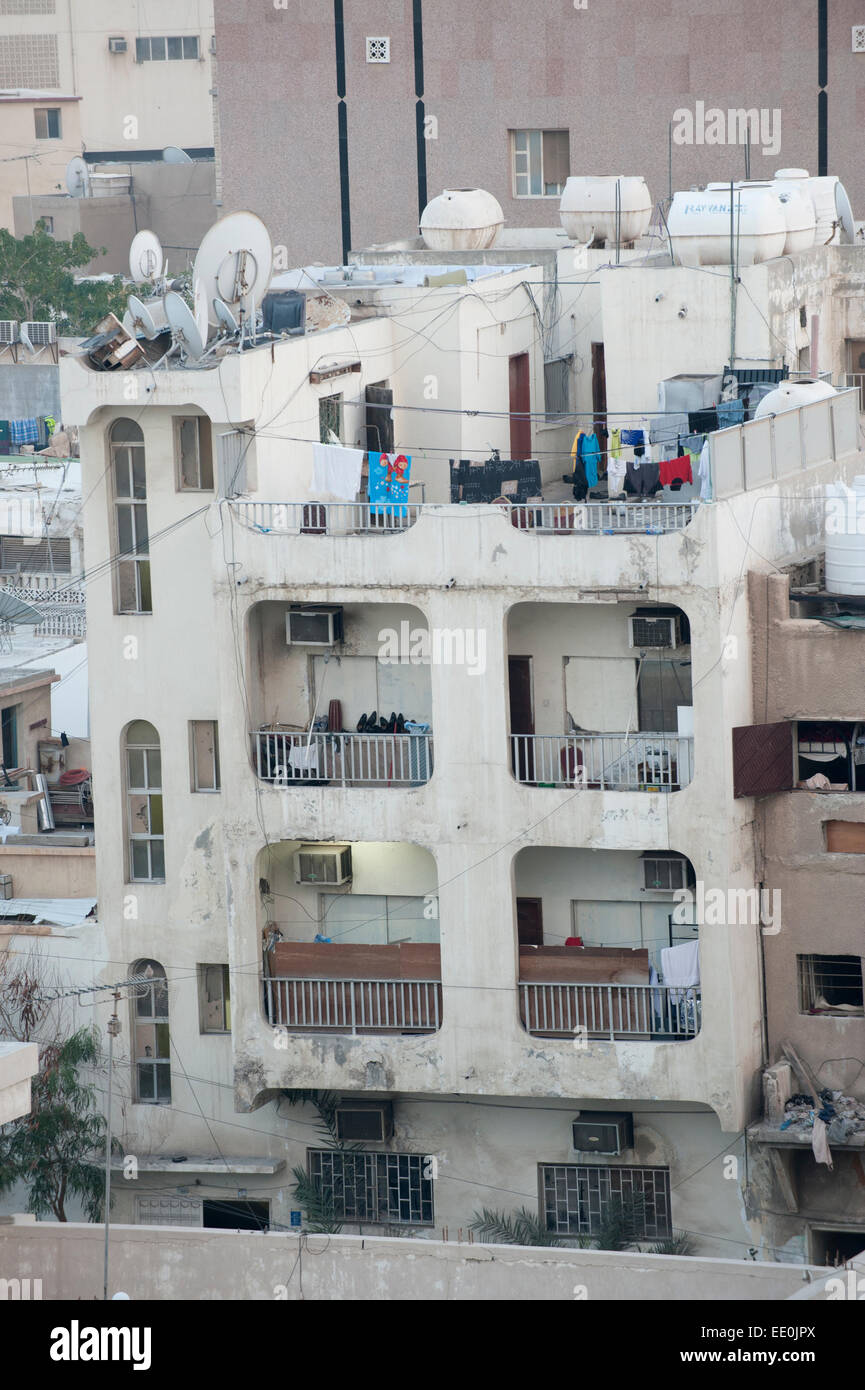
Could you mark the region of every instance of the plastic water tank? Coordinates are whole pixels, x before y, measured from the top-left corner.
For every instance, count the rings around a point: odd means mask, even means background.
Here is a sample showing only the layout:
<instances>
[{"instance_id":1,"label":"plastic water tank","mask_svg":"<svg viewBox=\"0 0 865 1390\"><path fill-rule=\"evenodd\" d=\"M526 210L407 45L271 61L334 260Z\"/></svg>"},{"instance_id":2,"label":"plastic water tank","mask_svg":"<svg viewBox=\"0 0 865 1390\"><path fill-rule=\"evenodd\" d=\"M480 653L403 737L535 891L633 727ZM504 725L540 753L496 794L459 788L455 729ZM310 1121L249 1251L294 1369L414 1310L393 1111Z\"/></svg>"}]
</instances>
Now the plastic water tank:
<instances>
[{"instance_id":1,"label":"plastic water tank","mask_svg":"<svg viewBox=\"0 0 865 1390\"><path fill-rule=\"evenodd\" d=\"M775 176L775 184L796 184L805 188L814 205L816 218L815 246L832 245L852 239L852 219L849 209L849 201L846 191L837 176L810 176L807 170L795 168L778 170Z\"/></svg>"},{"instance_id":2,"label":"plastic water tank","mask_svg":"<svg viewBox=\"0 0 865 1390\"><path fill-rule=\"evenodd\" d=\"M493 195L482 189L447 189L427 203L420 220L420 232L427 248L438 251L483 250L494 246L504 223L504 215L500 205Z\"/></svg>"},{"instance_id":3,"label":"plastic water tank","mask_svg":"<svg viewBox=\"0 0 865 1390\"><path fill-rule=\"evenodd\" d=\"M675 263L685 266L726 265L731 264L731 202L729 185L700 191L676 192L667 218ZM733 189L732 221L735 238L734 253L739 266L759 263L782 255L787 237L787 225L784 208L776 192L770 186L755 184Z\"/></svg>"},{"instance_id":4,"label":"plastic water tank","mask_svg":"<svg viewBox=\"0 0 865 1390\"><path fill-rule=\"evenodd\" d=\"M775 181L743 181L734 182L735 190L746 188L769 188L777 194L783 207L787 232L782 254L791 254L809 249L815 241L816 217L813 202L806 188L798 181L783 182ZM729 190L729 183L714 182L707 185L707 191L718 191Z\"/></svg>"},{"instance_id":5,"label":"plastic water tank","mask_svg":"<svg viewBox=\"0 0 865 1390\"><path fill-rule=\"evenodd\" d=\"M829 383L821 380L784 380L773 390L767 393L758 404L754 412L754 419L776 414L834 396L837 392Z\"/></svg>"},{"instance_id":6,"label":"plastic water tank","mask_svg":"<svg viewBox=\"0 0 865 1390\"><path fill-rule=\"evenodd\" d=\"M825 584L828 592L849 595L865 595L865 474L853 478L852 489L842 483L825 485Z\"/></svg>"},{"instance_id":7,"label":"plastic water tank","mask_svg":"<svg viewBox=\"0 0 865 1390\"><path fill-rule=\"evenodd\" d=\"M616 205L618 184L620 215L619 236L622 243L632 242L644 235L650 225L653 205L645 179L640 176L584 176L568 177L560 202L560 220L568 236L577 242L584 243L594 240L616 241Z\"/></svg>"}]
</instances>

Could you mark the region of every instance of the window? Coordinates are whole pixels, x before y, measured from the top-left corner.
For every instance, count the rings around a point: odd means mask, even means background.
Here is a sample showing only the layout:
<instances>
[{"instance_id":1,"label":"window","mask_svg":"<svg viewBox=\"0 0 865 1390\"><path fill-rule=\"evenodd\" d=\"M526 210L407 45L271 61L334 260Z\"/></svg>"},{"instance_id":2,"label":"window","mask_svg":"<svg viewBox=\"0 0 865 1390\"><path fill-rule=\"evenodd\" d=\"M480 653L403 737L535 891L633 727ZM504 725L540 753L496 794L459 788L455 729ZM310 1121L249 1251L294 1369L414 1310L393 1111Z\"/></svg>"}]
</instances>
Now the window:
<instances>
[{"instance_id":1,"label":"window","mask_svg":"<svg viewBox=\"0 0 865 1390\"><path fill-rule=\"evenodd\" d=\"M514 197L524 197L559 196L563 191L569 172L569 132L565 130L518 130L512 132L512 168Z\"/></svg>"},{"instance_id":2,"label":"window","mask_svg":"<svg viewBox=\"0 0 865 1390\"><path fill-rule=\"evenodd\" d=\"M60 108L34 108L35 132L37 139L58 139L62 137L61 114Z\"/></svg>"},{"instance_id":3,"label":"window","mask_svg":"<svg viewBox=\"0 0 865 1390\"><path fill-rule=\"evenodd\" d=\"M645 854L641 860L643 880L641 886L644 890L670 892L684 889L694 881L694 875L690 863L684 856L672 854L665 855Z\"/></svg>"},{"instance_id":4,"label":"window","mask_svg":"<svg viewBox=\"0 0 865 1390\"><path fill-rule=\"evenodd\" d=\"M152 977L148 982L135 987L132 1000L133 1020L133 1046L135 1081L135 1099L138 1103L155 1104L171 1104L170 1048L169 1043L169 1006L167 982L164 969L157 960L141 960L134 965L131 972L132 976L143 976L150 972Z\"/></svg>"},{"instance_id":5,"label":"window","mask_svg":"<svg viewBox=\"0 0 865 1390\"><path fill-rule=\"evenodd\" d=\"M163 806L161 783L161 758L159 737L152 725L144 721L135 721L128 728L126 739L127 828L129 840L129 880L135 882L165 882Z\"/></svg>"},{"instance_id":6,"label":"window","mask_svg":"<svg viewBox=\"0 0 865 1390\"><path fill-rule=\"evenodd\" d=\"M846 853L865 854L865 822L851 822L836 820L824 822L826 841L826 850L830 853Z\"/></svg>"},{"instance_id":7,"label":"window","mask_svg":"<svg viewBox=\"0 0 865 1390\"><path fill-rule=\"evenodd\" d=\"M206 417L176 418L175 425L175 456L177 461L178 489L213 490L213 471L210 421Z\"/></svg>"},{"instance_id":8,"label":"window","mask_svg":"<svg viewBox=\"0 0 865 1390\"><path fill-rule=\"evenodd\" d=\"M52 573L71 574L71 545L69 537L59 537L32 542L29 537L0 536L0 572L35 574Z\"/></svg>"},{"instance_id":9,"label":"window","mask_svg":"<svg viewBox=\"0 0 865 1390\"><path fill-rule=\"evenodd\" d=\"M556 417L570 410L570 392L571 370L573 359L571 355L544 362L545 407L547 418L556 421Z\"/></svg>"},{"instance_id":10,"label":"window","mask_svg":"<svg viewBox=\"0 0 865 1390\"><path fill-rule=\"evenodd\" d=\"M227 1199L212 1200L204 1199L202 1203L204 1227L214 1229L265 1231L270 1229L270 1201L225 1200Z\"/></svg>"},{"instance_id":11,"label":"window","mask_svg":"<svg viewBox=\"0 0 865 1390\"><path fill-rule=\"evenodd\" d=\"M220 495L227 497L235 496L246 491L248 486L247 461L253 438L240 429L221 433L218 438L219 484Z\"/></svg>"},{"instance_id":12,"label":"window","mask_svg":"<svg viewBox=\"0 0 865 1390\"><path fill-rule=\"evenodd\" d=\"M202 1227L202 1202L198 1200L178 1198L152 1197L139 1197L137 1201L137 1224L180 1227Z\"/></svg>"},{"instance_id":13,"label":"window","mask_svg":"<svg viewBox=\"0 0 865 1390\"><path fill-rule=\"evenodd\" d=\"M199 40L197 36L136 38L136 62L199 59Z\"/></svg>"},{"instance_id":14,"label":"window","mask_svg":"<svg viewBox=\"0 0 865 1390\"><path fill-rule=\"evenodd\" d=\"M661 1239L671 1235L669 1169L631 1166L583 1165L541 1165L540 1172L542 1211L546 1230L563 1235L597 1235L616 1206L621 1203L632 1214L636 1239Z\"/></svg>"},{"instance_id":15,"label":"window","mask_svg":"<svg viewBox=\"0 0 865 1390\"><path fill-rule=\"evenodd\" d=\"M639 725L640 731L677 733L678 729L678 707L692 706L691 664L689 660L676 661L659 657L653 651L638 663L638 679L637 686Z\"/></svg>"},{"instance_id":16,"label":"window","mask_svg":"<svg viewBox=\"0 0 865 1390\"><path fill-rule=\"evenodd\" d=\"M220 789L218 743L218 730L217 721L190 721L191 783L192 792L216 792Z\"/></svg>"},{"instance_id":17,"label":"window","mask_svg":"<svg viewBox=\"0 0 865 1390\"><path fill-rule=\"evenodd\" d=\"M111 426L110 447L113 481L117 554L116 581L117 611L121 613L152 613L152 606L146 497L145 456L143 433L133 420L119 419Z\"/></svg>"},{"instance_id":18,"label":"window","mask_svg":"<svg viewBox=\"0 0 865 1390\"><path fill-rule=\"evenodd\" d=\"M54 221L53 216L49 216L43 215L40 219L46 233L53 236L54 232Z\"/></svg>"},{"instance_id":19,"label":"window","mask_svg":"<svg viewBox=\"0 0 865 1390\"><path fill-rule=\"evenodd\" d=\"M387 945L401 941L437 943L439 939L439 924L436 918L430 916L430 899L419 897L382 896L350 893L346 894L321 893L321 934L346 943Z\"/></svg>"},{"instance_id":20,"label":"window","mask_svg":"<svg viewBox=\"0 0 865 1390\"><path fill-rule=\"evenodd\" d=\"M320 443L333 443L329 436L331 431L340 441L342 438L343 416L342 408L343 404L343 396L339 395L320 397L319 407Z\"/></svg>"},{"instance_id":21,"label":"window","mask_svg":"<svg viewBox=\"0 0 865 1390\"><path fill-rule=\"evenodd\" d=\"M814 955L797 955L799 979L800 1013L825 1014L837 1016L863 1016L863 975L861 957L848 955Z\"/></svg>"},{"instance_id":22,"label":"window","mask_svg":"<svg viewBox=\"0 0 865 1390\"><path fill-rule=\"evenodd\" d=\"M429 1162L423 1155L327 1150L310 1150L308 1156L310 1177L319 1183L324 1202L332 1204L336 1220L353 1223L376 1224L432 1225L434 1220L432 1180L424 1176Z\"/></svg>"},{"instance_id":23,"label":"window","mask_svg":"<svg viewBox=\"0 0 865 1390\"><path fill-rule=\"evenodd\" d=\"M201 1033L227 1033L231 1032L229 969L228 965L213 965L205 964L199 966L200 1029Z\"/></svg>"}]
</instances>

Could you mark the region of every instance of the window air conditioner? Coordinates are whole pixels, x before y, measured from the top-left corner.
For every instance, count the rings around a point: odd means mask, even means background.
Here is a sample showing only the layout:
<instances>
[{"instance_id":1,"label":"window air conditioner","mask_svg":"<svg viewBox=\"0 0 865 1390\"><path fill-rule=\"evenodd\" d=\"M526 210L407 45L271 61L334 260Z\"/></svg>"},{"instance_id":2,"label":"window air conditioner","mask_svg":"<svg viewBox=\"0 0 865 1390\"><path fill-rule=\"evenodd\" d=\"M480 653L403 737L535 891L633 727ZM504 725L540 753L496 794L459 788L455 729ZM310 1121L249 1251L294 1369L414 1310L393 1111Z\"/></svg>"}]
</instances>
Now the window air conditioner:
<instances>
[{"instance_id":1,"label":"window air conditioner","mask_svg":"<svg viewBox=\"0 0 865 1390\"><path fill-rule=\"evenodd\" d=\"M352 876L351 846L346 844L332 845L302 844L296 853L296 883L320 886L340 886L351 882Z\"/></svg>"},{"instance_id":2,"label":"window air conditioner","mask_svg":"<svg viewBox=\"0 0 865 1390\"><path fill-rule=\"evenodd\" d=\"M582 1112L573 1123L573 1147L576 1152L616 1155L633 1148L634 1141L633 1126L633 1116L629 1113Z\"/></svg>"},{"instance_id":3,"label":"window air conditioner","mask_svg":"<svg viewBox=\"0 0 865 1390\"><path fill-rule=\"evenodd\" d=\"M116 54L125 53L128 47L126 38L122 37L109 37L109 51Z\"/></svg>"},{"instance_id":4,"label":"window air conditioner","mask_svg":"<svg viewBox=\"0 0 865 1390\"><path fill-rule=\"evenodd\" d=\"M300 645L320 647L330 647L343 640L343 610L338 607L301 607L289 609L286 614L286 641L288 645Z\"/></svg>"},{"instance_id":5,"label":"window air conditioner","mask_svg":"<svg viewBox=\"0 0 865 1390\"><path fill-rule=\"evenodd\" d=\"M26 337L34 347L50 345L56 341L56 324L51 321L24 321L21 326L22 340Z\"/></svg>"},{"instance_id":6,"label":"window air conditioner","mask_svg":"<svg viewBox=\"0 0 865 1390\"><path fill-rule=\"evenodd\" d=\"M687 873L688 863L685 858L653 855L641 859L643 878L643 889L658 892L673 892L687 887Z\"/></svg>"},{"instance_id":7,"label":"window air conditioner","mask_svg":"<svg viewBox=\"0 0 865 1390\"><path fill-rule=\"evenodd\" d=\"M391 1102L358 1102L339 1104L335 1113L336 1119L337 1137L343 1141L383 1143L393 1136L393 1106Z\"/></svg>"},{"instance_id":8,"label":"window air conditioner","mask_svg":"<svg viewBox=\"0 0 865 1390\"><path fill-rule=\"evenodd\" d=\"M629 617L629 646L633 649L675 649L681 642L681 630L679 616L666 616L653 618L640 616Z\"/></svg>"},{"instance_id":9,"label":"window air conditioner","mask_svg":"<svg viewBox=\"0 0 865 1390\"><path fill-rule=\"evenodd\" d=\"M9 346L14 345L18 340L18 322L13 320L0 320L0 345Z\"/></svg>"}]
</instances>

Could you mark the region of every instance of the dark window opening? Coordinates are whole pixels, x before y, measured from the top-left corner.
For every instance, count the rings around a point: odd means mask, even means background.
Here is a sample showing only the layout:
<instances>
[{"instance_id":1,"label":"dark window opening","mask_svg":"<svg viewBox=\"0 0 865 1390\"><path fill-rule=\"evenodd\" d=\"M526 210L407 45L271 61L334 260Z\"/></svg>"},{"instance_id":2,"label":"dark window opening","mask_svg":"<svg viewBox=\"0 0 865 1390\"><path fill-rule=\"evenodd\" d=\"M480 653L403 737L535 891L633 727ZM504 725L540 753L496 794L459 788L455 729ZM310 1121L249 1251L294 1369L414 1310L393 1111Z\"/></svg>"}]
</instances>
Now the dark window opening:
<instances>
[{"instance_id":1,"label":"dark window opening","mask_svg":"<svg viewBox=\"0 0 865 1390\"><path fill-rule=\"evenodd\" d=\"M222 1200L210 1200L204 1199L202 1205L203 1227L215 1229L237 1229L251 1231L267 1231L270 1227L270 1201Z\"/></svg>"},{"instance_id":2,"label":"dark window opening","mask_svg":"<svg viewBox=\"0 0 865 1390\"><path fill-rule=\"evenodd\" d=\"M798 955L800 999L800 1011L804 1013L843 1016L861 1016L863 1012L863 978L861 957L849 955L814 955Z\"/></svg>"}]
</instances>

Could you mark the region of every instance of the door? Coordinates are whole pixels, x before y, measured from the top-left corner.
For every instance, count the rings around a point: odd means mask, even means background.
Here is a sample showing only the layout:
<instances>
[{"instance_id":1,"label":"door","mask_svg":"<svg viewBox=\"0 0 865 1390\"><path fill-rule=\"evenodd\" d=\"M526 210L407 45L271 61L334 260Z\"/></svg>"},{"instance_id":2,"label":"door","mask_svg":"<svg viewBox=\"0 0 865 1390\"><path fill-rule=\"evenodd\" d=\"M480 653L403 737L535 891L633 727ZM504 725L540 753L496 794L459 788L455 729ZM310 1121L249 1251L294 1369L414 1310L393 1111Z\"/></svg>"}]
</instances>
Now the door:
<instances>
[{"instance_id":1,"label":"door","mask_svg":"<svg viewBox=\"0 0 865 1390\"><path fill-rule=\"evenodd\" d=\"M508 659L510 714L510 731L512 735L534 735L531 657L513 656ZM534 753L531 738L525 737L512 740L512 770L520 782L530 782L534 781Z\"/></svg>"},{"instance_id":2,"label":"door","mask_svg":"<svg viewBox=\"0 0 865 1390\"><path fill-rule=\"evenodd\" d=\"M592 360L592 401L595 414L594 429L606 458L607 438L606 417L607 405L606 390L604 342L593 342L591 346Z\"/></svg>"},{"instance_id":3,"label":"door","mask_svg":"<svg viewBox=\"0 0 865 1390\"><path fill-rule=\"evenodd\" d=\"M384 382L366 387L365 395L366 403L365 421L366 447L368 451L377 452L392 453L394 446L394 427L392 414L393 392Z\"/></svg>"},{"instance_id":4,"label":"door","mask_svg":"<svg viewBox=\"0 0 865 1390\"><path fill-rule=\"evenodd\" d=\"M529 353L523 353L509 358L510 451L512 460L526 460L531 457L530 382Z\"/></svg>"},{"instance_id":5,"label":"door","mask_svg":"<svg viewBox=\"0 0 865 1390\"><path fill-rule=\"evenodd\" d=\"M848 340L847 344L848 358L847 368L849 373L848 386L858 385L860 393L860 411L865 411L865 340Z\"/></svg>"},{"instance_id":6,"label":"door","mask_svg":"<svg viewBox=\"0 0 865 1390\"><path fill-rule=\"evenodd\" d=\"M692 706L691 662L658 657L652 654L640 663L637 687L639 728L641 732L667 732L676 733L678 729L678 707Z\"/></svg>"},{"instance_id":7,"label":"door","mask_svg":"<svg viewBox=\"0 0 865 1390\"><path fill-rule=\"evenodd\" d=\"M536 898L517 898L517 912L518 946L543 946L542 905L542 899Z\"/></svg>"},{"instance_id":8,"label":"door","mask_svg":"<svg viewBox=\"0 0 865 1390\"><path fill-rule=\"evenodd\" d=\"M734 798L765 795L793 789L794 782L793 725L788 720L767 724L737 727L732 729Z\"/></svg>"}]
</instances>

